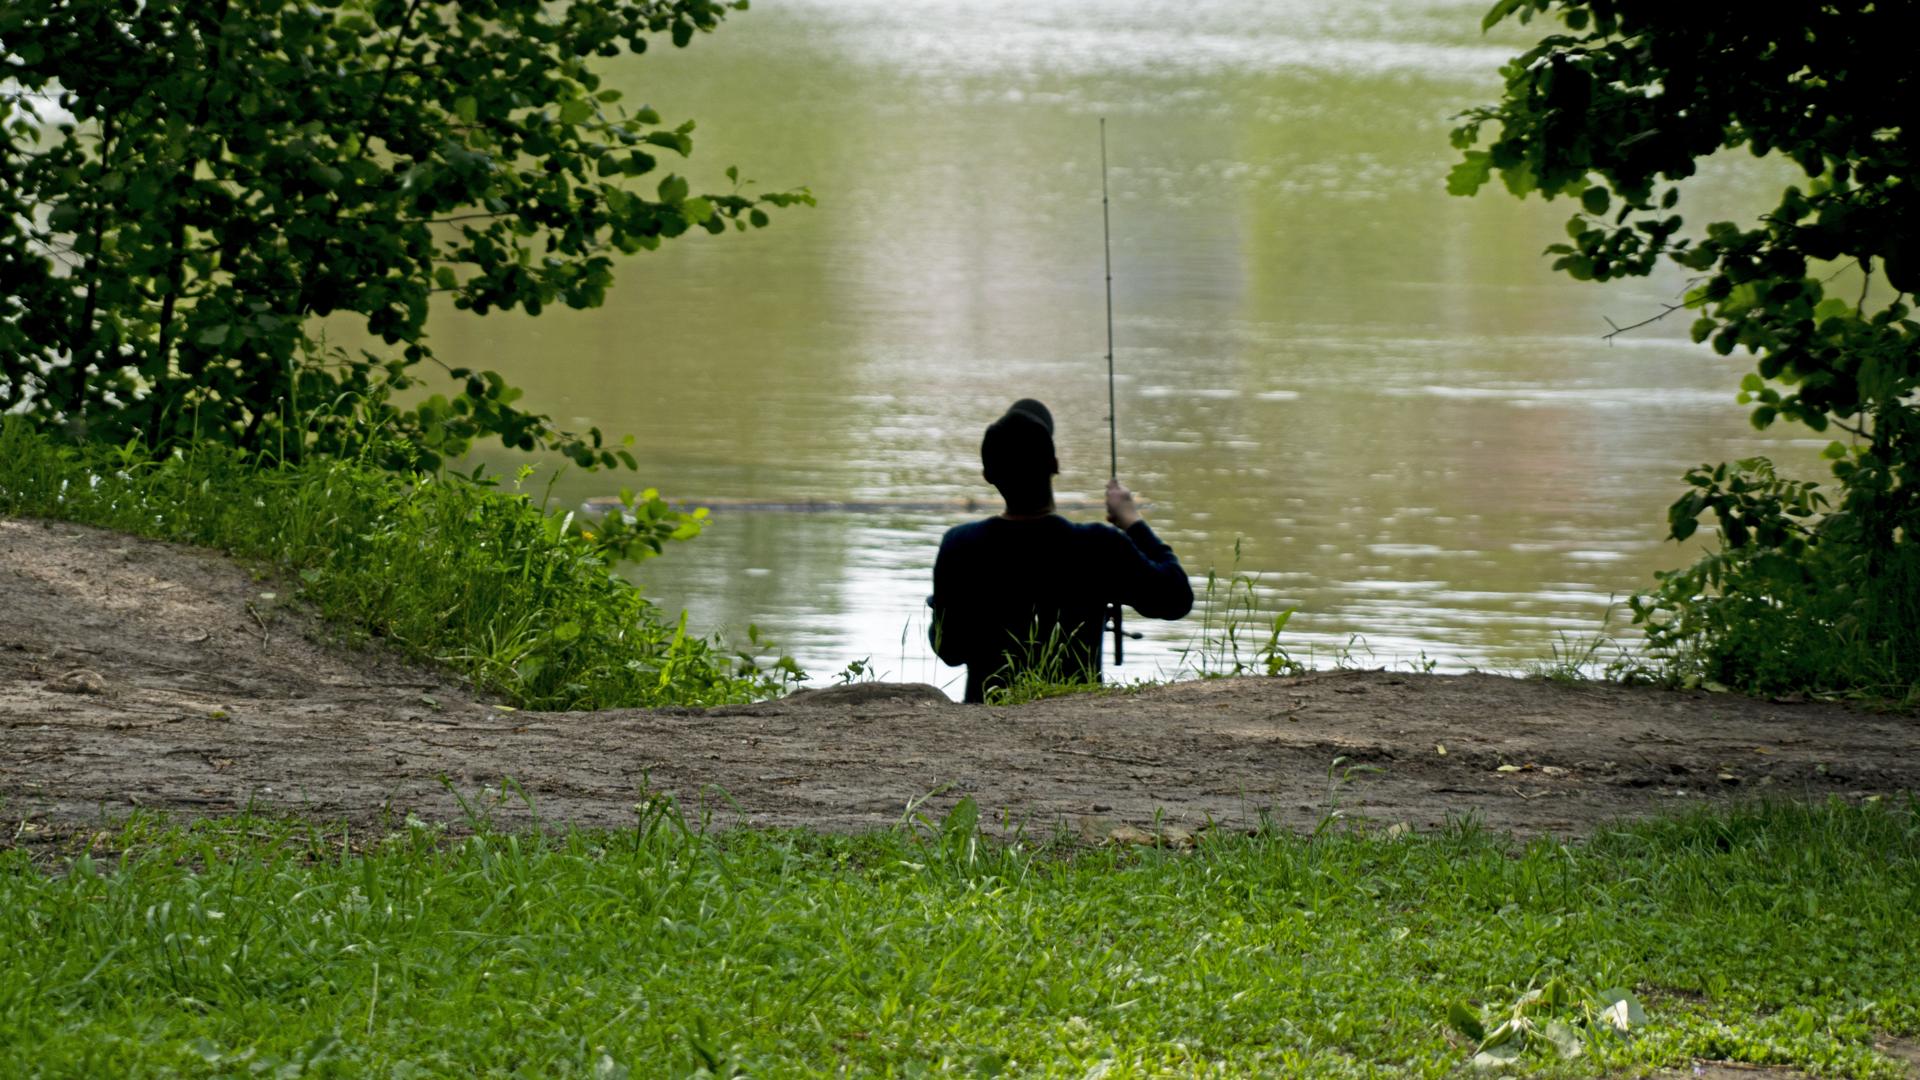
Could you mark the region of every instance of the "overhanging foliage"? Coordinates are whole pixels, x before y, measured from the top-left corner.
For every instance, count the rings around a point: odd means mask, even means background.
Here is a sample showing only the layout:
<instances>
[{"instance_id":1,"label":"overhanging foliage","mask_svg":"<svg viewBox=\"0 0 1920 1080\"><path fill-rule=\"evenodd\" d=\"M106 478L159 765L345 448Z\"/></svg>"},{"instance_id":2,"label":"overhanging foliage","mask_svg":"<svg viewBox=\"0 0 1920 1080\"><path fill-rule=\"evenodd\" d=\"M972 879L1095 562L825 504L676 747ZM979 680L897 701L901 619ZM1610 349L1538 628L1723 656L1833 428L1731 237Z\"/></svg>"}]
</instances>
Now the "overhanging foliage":
<instances>
[{"instance_id":1,"label":"overhanging foliage","mask_svg":"<svg viewBox=\"0 0 1920 1080\"><path fill-rule=\"evenodd\" d=\"M1499 0L1484 23L1552 17L1561 27L1505 66L1502 101L1464 114L1452 140L1465 153L1449 178L1449 191L1470 196L1497 172L1513 194L1578 199L1566 242L1550 245L1555 267L1582 281L1644 276L1668 259L1699 275L1675 310L1696 312L1692 335L1724 355L1743 348L1757 358L1739 393L1759 428L1783 418L1852 437L1827 448L1841 492L1831 504L1810 485L1777 479L1765 459L1695 470L1669 518L1673 538L1686 538L1709 508L1719 517L1723 549L1635 604L1657 646L1704 656L1719 676L1756 686L1782 681L1894 688L1916 684L1914 588L1920 573L1911 538L1920 519L1920 331L1907 300L1920 284L1920 207L1913 184L1915 82L1907 4L1843 0L1772 10L1657 0ZM1776 207L1749 224L1714 222L1691 234L1677 208L1701 158L1736 147L1793 161L1808 179L1784 190ZM1874 663L1849 673L1800 647L1817 640L1875 653ZM1827 286L1848 266L1860 272L1845 296L1829 295ZM1733 635L1753 641L1734 661L1726 645Z\"/></svg>"},{"instance_id":2,"label":"overhanging foliage","mask_svg":"<svg viewBox=\"0 0 1920 1080\"><path fill-rule=\"evenodd\" d=\"M595 61L643 51L659 36L683 47L745 0L458 0L9 0L0 10L0 288L0 410L71 425L94 437L191 438L287 449L338 449L377 425L404 436L433 460L462 452L476 436L495 435L519 450L548 445L584 465L617 461L598 431L568 434L515 404L518 393L493 373L447 366L452 391L403 408L388 401L434 359L422 330L434 297L475 312L601 304L615 259L691 231L767 225L766 208L812 201L805 191L752 194L730 168L731 191L699 195L661 160L691 153L693 122L671 124L649 107L626 107L592 69ZM312 318L352 312L392 354L320 349L308 333Z\"/></svg>"}]
</instances>

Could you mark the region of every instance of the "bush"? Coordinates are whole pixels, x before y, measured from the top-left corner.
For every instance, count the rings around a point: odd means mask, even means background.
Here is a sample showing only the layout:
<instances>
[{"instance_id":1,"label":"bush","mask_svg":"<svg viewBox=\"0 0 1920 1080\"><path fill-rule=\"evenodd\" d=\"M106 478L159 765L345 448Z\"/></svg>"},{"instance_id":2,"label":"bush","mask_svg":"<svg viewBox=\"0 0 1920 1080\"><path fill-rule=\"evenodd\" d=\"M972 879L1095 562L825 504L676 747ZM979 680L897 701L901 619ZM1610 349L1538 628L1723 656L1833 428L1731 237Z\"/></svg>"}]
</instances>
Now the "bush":
<instances>
[{"instance_id":1,"label":"bush","mask_svg":"<svg viewBox=\"0 0 1920 1080\"><path fill-rule=\"evenodd\" d=\"M196 445L155 456L134 440L122 447L62 445L17 417L0 426L0 512L71 520L167 540L217 547L288 575L293 591L334 624L386 640L410 657L444 664L524 707L562 710L743 701L776 694L801 673L787 656L764 670L752 654L726 654L715 640L687 633L685 612L672 622L611 567L620 558L643 557L698 532L701 517L676 513L652 491L627 499L627 512L592 528L552 515L519 490L532 471L525 468L511 490L497 490L483 476L391 471L372 462L395 449L375 446L367 455L278 466L224 447Z\"/></svg>"},{"instance_id":2,"label":"bush","mask_svg":"<svg viewBox=\"0 0 1920 1080\"><path fill-rule=\"evenodd\" d=\"M1847 436L1826 450L1838 486L1830 516L1812 485L1779 480L1764 459L1696 471L1669 516L1672 537L1685 540L1707 508L1718 511L1722 548L1692 567L1664 575L1657 592L1634 603L1656 647L1682 674L1760 690L1790 688L1915 697L1916 529L1920 529L1920 326L1908 301L1920 288L1920 199L1912 179L1913 65L1903 61L1905 7L1866 0L1783 6L1759 14L1738 6L1631 0L1496 0L1482 23L1488 29L1508 19L1559 23L1504 68L1501 100L1463 113L1452 138L1463 157L1447 178L1450 192L1471 196L1498 173L1510 193L1577 201L1563 241L1547 246L1555 267L1577 280L1610 281L1682 266L1693 281L1684 298L1636 326L1682 311L1693 314L1692 338L1725 357L1743 349L1755 359L1738 392L1759 430L1783 419ZM1783 189L1774 208L1748 222L1714 221L1695 231L1677 210L1703 159L1736 148L1793 162L1805 179Z\"/></svg>"},{"instance_id":3,"label":"bush","mask_svg":"<svg viewBox=\"0 0 1920 1080\"><path fill-rule=\"evenodd\" d=\"M1669 510L1674 535L1683 539L1695 532L1697 516L1712 509L1720 521L1720 546L1689 567L1657 575L1661 584L1652 594L1631 600L1636 619L1648 627L1650 652L1682 683L1714 682L1760 694L1800 690L1852 693L1893 700L1920 701L1920 555L1910 543L1875 544L1849 509L1820 516L1826 502L1815 483L1778 478L1768 460L1754 457L1731 465L1695 468L1687 477L1694 488Z\"/></svg>"}]
</instances>

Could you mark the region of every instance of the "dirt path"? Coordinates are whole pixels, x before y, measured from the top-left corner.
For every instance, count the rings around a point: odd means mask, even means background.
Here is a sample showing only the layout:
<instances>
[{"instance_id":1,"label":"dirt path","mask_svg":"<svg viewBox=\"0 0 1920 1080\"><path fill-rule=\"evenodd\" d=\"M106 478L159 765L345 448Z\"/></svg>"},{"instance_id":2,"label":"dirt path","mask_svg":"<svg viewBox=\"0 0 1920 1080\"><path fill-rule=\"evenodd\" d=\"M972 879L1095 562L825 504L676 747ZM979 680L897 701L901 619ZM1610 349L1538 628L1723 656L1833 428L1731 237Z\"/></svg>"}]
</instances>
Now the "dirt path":
<instances>
[{"instance_id":1,"label":"dirt path","mask_svg":"<svg viewBox=\"0 0 1920 1080\"><path fill-rule=\"evenodd\" d=\"M1176 684L1129 695L1070 698L1007 709L953 705L929 687L864 684L740 708L557 714L501 710L447 679L365 652L334 647L285 597L219 555L70 525L0 519L0 844L89 826L143 808L212 815L252 806L369 826L405 814L459 823L463 811L440 777L469 799L510 779L531 795L541 819L597 825L627 824L643 787L711 808L716 824L805 825L844 831L893 823L919 799L934 814L969 793L993 819L1106 831L1116 823L1249 824L1265 813L1293 827L1309 827L1330 810L1425 830L1459 814L1522 833L1577 834L1603 821L1751 794L1861 797L1920 789L1920 721L1833 706L1502 678L1369 672ZM498 806L496 822L524 823L528 809L516 798Z\"/></svg>"}]
</instances>

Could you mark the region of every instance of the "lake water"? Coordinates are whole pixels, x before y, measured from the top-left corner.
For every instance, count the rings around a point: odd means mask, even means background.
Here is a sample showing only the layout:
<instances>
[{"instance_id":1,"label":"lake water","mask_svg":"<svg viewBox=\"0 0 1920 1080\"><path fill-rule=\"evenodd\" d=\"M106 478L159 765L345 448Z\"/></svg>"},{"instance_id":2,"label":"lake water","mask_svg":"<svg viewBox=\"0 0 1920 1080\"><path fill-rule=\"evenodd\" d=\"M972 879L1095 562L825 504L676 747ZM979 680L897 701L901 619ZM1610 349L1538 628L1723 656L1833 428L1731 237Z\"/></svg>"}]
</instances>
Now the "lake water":
<instances>
[{"instance_id":1,"label":"lake water","mask_svg":"<svg viewBox=\"0 0 1920 1080\"><path fill-rule=\"evenodd\" d=\"M1819 439L1753 431L1732 395L1744 365L1688 344L1683 316L1605 343L1606 318L1637 322L1684 288L1678 273L1611 286L1579 285L1551 272L1540 254L1575 208L1487 191L1473 200L1445 195L1450 115L1496 95L1499 66L1525 38L1479 33L1485 0L1330 4L1300 0L766 0L683 52L665 49L608 69L609 82L674 119L696 117L695 190L722 190L729 163L769 188L810 185L821 205L777 213L772 229L713 238L700 233L624 263L604 309L436 321L432 333L441 356L497 368L561 421L635 435L639 476L569 473L556 490L571 502L628 484L712 499L992 500L978 469L979 432L1017 396L1040 397L1057 416L1061 496L1096 500L1108 472L1098 116L1109 122L1121 475L1151 503L1148 518L1193 570L1254 574L1262 606L1299 608L1283 642L1301 659L1508 667L1599 631L1613 604L1693 554L1659 538L1685 467L1765 451L1811 475ZM650 594L711 630L758 625L824 681L863 657L885 677L960 685L924 646L924 599L940 534L967 513L721 513L704 536L632 571ZM1710 162L1681 205L1691 221L1756 214L1779 176L1748 161ZM1142 621L1122 677L1171 674L1199 627Z\"/></svg>"}]
</instances>

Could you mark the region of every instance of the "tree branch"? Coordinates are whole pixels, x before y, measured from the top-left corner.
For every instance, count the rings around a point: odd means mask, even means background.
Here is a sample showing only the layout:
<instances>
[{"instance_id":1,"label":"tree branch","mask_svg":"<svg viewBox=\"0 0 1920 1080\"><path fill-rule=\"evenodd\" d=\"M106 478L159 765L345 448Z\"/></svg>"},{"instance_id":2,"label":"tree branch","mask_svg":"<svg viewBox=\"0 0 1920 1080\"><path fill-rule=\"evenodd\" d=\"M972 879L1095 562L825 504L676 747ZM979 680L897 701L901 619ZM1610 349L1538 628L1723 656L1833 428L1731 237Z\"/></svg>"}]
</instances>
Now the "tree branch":
<instances>
[{"instance_id":1,"label":"tree branch","mask_svg":"<svg viewBox=\"0 0 1920 1080\"><path fill-rule=\"evenodd\" d=\"M167 279L168 287L162 299L157 324L156 366L162 371L168 369L175 340L175 320L179 297L187 290L183 280L186 256L187 221L182 207L178 199L171 208L172 217ZM188 130L197 131L205 127L209 114L212 88L223 62L224 23L230 7L230 0L223 0L210 24L216 31L205 46L207 74ZM181 188L190 188L200 163L199 157L189 153L175 177L184 177ZM156 433L164 410L162 395L154 394L151 423ZM184 374L198 375L197 371Z\"/></svg>"},{"instance_id":2,"label":"tree branch","mask_svg":"<svg viewBox=\"0 0 1920 1080\"><path fill-rule=\"evenodd\" d=\"M502 212L480 212L442 217L397 219L403 224L443 224L474 220L485 220L520 216L517 211L504 211Z\"/></svg>"},{"instance_id":3,"label":"tree branch","mask_svg":"<svg viewBox=\"0 0 1920 1080\"><path fill-rule=\"evenodd\" d=\"M81 272L85 278L86 291L83 311L73 332L69 354L80 357L82 348L90 345L94 336L94 325L97 317L100 256L104 236L105 214L96 214L91 235L91 246L86 266ZM102 119L102 137L100 141L100 154L102 166L106 165L111 157L112 148L113 116L108 116Z\"/></svg>"},{"instance_id":4,"label":"tree branch","mask_svg":"<svg viewBox=\"0 0 1920 1080\"><path fill-rule=\"evenodd\" d=\"M380 85L373 98L370 114L377 114L383 109L385 97L394 76L400 49L412 32L412 24L423 0L412 0L404 14L389 51L385 68Z\"/></svg>"},{"instance_id":5,"label":"tree branch","mask_svg":"<svg viewBox=\"0 0 1920 1080\"><path fill-rule=\"evenodd\" d=\"M1650 317L1626 326L1617 325L1610 317L1602 316L1613 329L1603 336L1603 340L1611 343L1614 338L1620 335L1646 326L1663 319L1677 311L1686 310L1687 304L1677 304L1665 305L1663 310L1657 314Z\"/></svg>"}]
</instances>

